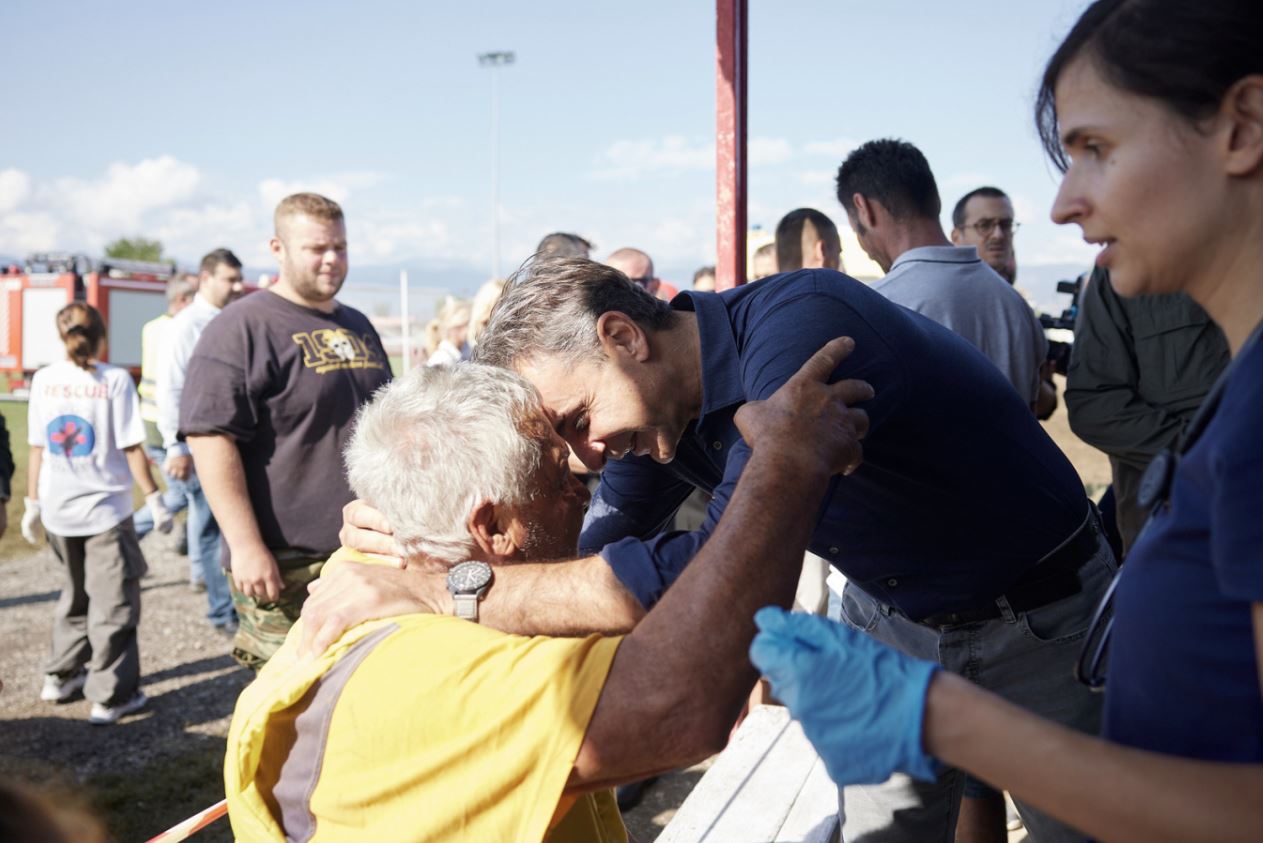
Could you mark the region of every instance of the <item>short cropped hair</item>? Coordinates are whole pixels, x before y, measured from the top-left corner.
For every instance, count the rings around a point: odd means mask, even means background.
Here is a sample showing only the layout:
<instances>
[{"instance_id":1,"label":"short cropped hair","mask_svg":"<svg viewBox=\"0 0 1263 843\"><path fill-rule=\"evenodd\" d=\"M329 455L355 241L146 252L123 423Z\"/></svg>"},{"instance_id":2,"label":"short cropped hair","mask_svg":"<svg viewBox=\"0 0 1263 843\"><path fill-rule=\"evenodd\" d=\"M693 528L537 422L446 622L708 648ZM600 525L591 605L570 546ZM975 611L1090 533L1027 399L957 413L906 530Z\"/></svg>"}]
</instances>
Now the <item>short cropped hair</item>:
<instances>
[{"instance_id":1,"label":"short cropped hair","mask_svg":"<svg viewBox=\"0 0 1263 843\"><path fill-rule=\"evenodd\" d=\"M199 269L201 273L213 274L219 265L226 265L234 269L241 269L243 264L231 250L221 247L210 252L202 258Z\"/></svg>"},{"instance_id":2,"label":"short cropped hair","mask_svg":"<svg viewBox=\"0 0 1263 843\"><path fill-rule=\"evenodd\" d=\"M602 358L595 325L602 314L613 311L624 313L647 331L665 330L673 326L677 317L668 304L630 281L622 272L603 264L581 258L537 259L523 266L510 279L474 351L475 361L496 366L515 368L539 355L560 356L569 361Z\"/></svg>"},{"instance_id":3,"label":"short cropped hair","mask_svg":"<svg viewBox=\"0 0 1263 843\"><path fill-rule=\"evenodd\" d=\"M542 257L564 258L571 257L588 258L595 247L592 243L577 234L562 232L556 232L546 235L539 243L536 250L536 255Z\"/></svg>"},{"instance_id":4,"label":"short cropped hair","mask_svg":"<svg viewBox=\"0 0 1263 843\"><path fill-rule=\"evenodd\" d=\"M1003 199L1010 198L1001 190L991 186L982 186L967 193L958 200L952 212L952 222L955 229L962 229L966 219L966 206L971 199L977 197Z\"/></svg>"},{"instance_id":5,"label":"short cropped hair","mask_svg":"<svg viewBox=\"0 0 1263 843\"><path fill-rule=\"evenodd\" d=\"M372 400L359 411L345 455L349 484L356 495L384 514L392 526L395 537L408 557L423 555L451 564L469 559L474 544L466 526L470 512L482 501L516 508L534 495L533 478L541 463L548 426L537 391L524 379L509 370L469 363L454 365L416 368L377 391Z\"/></svg>"},{"instance_id":6,"label":"short cropped hair","mask_svg":"<svg viewBox=\"0 0 1263 843\"><path fill-rule=\"evenodd\" d=\"M290 195L281 200L274 213L274 229L279 232L281 219L293 216L307 216L313 219L331 223L344 220L343 210L337 202L318 194L305 192Z\"/></svg>"},{"instance_id":7,"label":"short cropped hair","mask_svg":"<svg viewBox=\"0 0 1263 843\"><path fill-rule=\"evenodd\" d=\"M941 211L941 202L934 176L924 155L913 144L897 139L880 139L867 142L853 151L840 166L836 177L837 197L849 216L855 214L853 195L857 193L869 199L878 200L896 220L917 217L936 219Z\"/></svg>"},{"instance_id":8,"label":"short cropped hair","mask_svg":"<svg viewBox=\"0 0 1263 843\"><path fill-rule=\"evenodd\" d=\"M803 268L805 262L803 253L802 236L804 226L809 223L814 229L818 238L825 246L826 250L832 250L835 254L841 251L841 240L836 226L829 217L817 210L810 208L800 208L786 214L779 222L775 234L775 243L778 272L787 272Z\"/></svg>"}]
</instances>

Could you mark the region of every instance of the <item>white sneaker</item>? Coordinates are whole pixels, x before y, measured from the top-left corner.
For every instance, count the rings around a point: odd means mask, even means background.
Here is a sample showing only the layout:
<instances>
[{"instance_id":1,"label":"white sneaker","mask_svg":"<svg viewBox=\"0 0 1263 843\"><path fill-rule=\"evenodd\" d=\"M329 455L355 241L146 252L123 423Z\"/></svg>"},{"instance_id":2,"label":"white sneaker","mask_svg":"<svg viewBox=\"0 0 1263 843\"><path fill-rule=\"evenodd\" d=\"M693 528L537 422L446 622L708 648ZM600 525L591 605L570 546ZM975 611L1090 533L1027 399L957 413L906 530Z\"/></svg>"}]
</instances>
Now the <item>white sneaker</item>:
<instances>
[{"instance_id":1,"label":"white sneaker","mask_svg":"<svg viewBox=\"0 0 1263 843\"><path fill-rule=\"evenodd\" d=\"M59 703L67 701L83 688L86 682L86 673L80 672L64 679L54 674L46 674L40 696L42 701Z\"/></svg>"},{"instance_id":2,"label":"white sneaker","mask_svg":"<svg viewBox=\"0 0 1263 843\"><path fill-rule=\"evenodd\" d=\"M147 698L143 693L138 691L129 701L113 706L108 706L98 703L92 705L89 721L92 725L107 725L115 723L124 716L139 710L147 704Z\"/></svg>"}]
</instances>

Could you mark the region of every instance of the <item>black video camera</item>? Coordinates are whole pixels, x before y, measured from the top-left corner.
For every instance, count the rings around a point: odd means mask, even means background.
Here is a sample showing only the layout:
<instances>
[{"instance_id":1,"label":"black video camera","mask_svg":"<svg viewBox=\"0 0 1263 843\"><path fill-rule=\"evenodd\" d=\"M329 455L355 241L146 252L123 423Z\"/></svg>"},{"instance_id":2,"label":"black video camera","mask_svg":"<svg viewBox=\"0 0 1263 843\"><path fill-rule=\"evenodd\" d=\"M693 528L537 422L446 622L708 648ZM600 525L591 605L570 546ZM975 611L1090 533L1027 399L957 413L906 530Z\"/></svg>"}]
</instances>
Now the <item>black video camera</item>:
<instances>
[{"instance_id":1,"label":"black video camera","mask_svg":"<svg viewBox=\"0 0 1263 843\"><path fill-rule=\"evenodd\" d=\"M1079 312L1080 298L1087 275L1086 273L1071 281L1062 280L1057 283L1057 293L1071 295L1070 305L1058 316L1047 314L1040 314L1039 318L1044 330L1059 329L1073 332ZM1064 376L1067 372L1073 343L1049 339L1047 360L1053 362L1055 371Z\"/></svg>"}]
</instances>

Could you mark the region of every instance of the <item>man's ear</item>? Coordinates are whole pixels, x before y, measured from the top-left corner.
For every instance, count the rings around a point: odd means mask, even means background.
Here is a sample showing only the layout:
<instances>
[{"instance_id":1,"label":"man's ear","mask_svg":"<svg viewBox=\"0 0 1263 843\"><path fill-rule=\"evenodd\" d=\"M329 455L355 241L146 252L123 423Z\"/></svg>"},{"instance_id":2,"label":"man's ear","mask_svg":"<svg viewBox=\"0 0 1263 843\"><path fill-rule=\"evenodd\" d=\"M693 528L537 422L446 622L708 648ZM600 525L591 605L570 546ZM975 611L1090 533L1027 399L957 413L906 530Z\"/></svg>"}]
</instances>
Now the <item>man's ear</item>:
<instances>
[{"instance_id":1,"label":"man's ear","mask_svg":"<svg viewBox=\"0 0 1263 843\"><path fill-rule=\"evenodd\" d=\"M483 500L478 503L470 513L467 520L467 530L477 546L485 558L510 558L518 554L519 549L514 539L508 531L510 520L502 509L489 501Z\"/></svg>"},{"instance_id":2,"label":"man's ear","mask_svg":"<svg viewBox=\"0 0 1263 843\"><path fill-rule=\"evenodd\" d=\"M1263 75L1256 74L1242 78L1231 87L1224 98L1221 113L1227 122L1226 168L1228 173L1235 176L1247 176L1258 173L1263 163Z\"/></svg>"},{"instance_id":3,"label":"man's ear","mask_svg":"<svg viewBox=\"0 0 1263 843\"><path fill-rule=\"evenodd\" d=\"M269 241L268 245L270 253L279 263L284 253L284 247L282 242L279 237L274 235Z\"/></svg>"},{"instance_id":4,"label":"man's ear","mask_svg":"<svg viewBox=\"0 0 1263 843\"><path fill-rule=\"evenodd\" d=\"M829 262L826 255L827 247L823 238L817 237L814 241L812 248L812 265L816 267L829 268Z\"/></svg>"},{"instance_id":5,"label":"man's ear","mask_svg":"<svg viewBox=\"0 0 1263 843\"><path fill-rule=\"evenodd\" d=\"M611 359L630 359L642 362L649 358L649 345L647 333L634 319L619 311L608 311L599 317L596 328L598 339L602 348Z\"/></svg>"},{"instance_id":6,"label":"man's ear","mask_svg":"<svg viewBox=\"0 0 1263 843\"><path fill-rule=\"evenodd\" d=\"M953 227L950 233L950 239L953 244L957 246L962 245L962 234L959 228Z\"/></svg>"},{"instance_id":7,"label":"man's ear","mask_svg":"<svg viewBox=\"0 0 1263 843\"><path fill-rule=\"evenodd\" d=\"M853 194L852 199L855 208L855 212L858 220L864 228L873 229L877 223L876 218L875 203L863 195L857 192Z\"/></svg>"}]
</instances>

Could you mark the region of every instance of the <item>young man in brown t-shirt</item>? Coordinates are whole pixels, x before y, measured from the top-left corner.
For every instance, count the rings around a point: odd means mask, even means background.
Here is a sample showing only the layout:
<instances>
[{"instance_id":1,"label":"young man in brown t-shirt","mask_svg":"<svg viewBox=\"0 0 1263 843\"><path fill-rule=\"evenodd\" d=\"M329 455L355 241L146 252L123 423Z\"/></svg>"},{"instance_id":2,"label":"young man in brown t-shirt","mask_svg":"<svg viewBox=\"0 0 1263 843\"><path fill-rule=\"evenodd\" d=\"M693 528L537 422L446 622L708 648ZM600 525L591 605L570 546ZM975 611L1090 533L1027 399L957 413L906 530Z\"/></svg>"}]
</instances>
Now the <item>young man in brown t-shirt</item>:
<instances>
[{"instance_id":1,"label":"young man in brown t-shirt","mask_svg":"<svg viewBox=\"0 0 1263 843\"><path fill-rule=\"evenodd\" d=\"M342 472L341 455L357 410L392 374L378 334L363 314L334 300L348 270L345 224L341 207L325 197L301 192L286 198L277 206L271 250L281 268L276 284L229 307L206 327L190 362L180 410L180 432L187 437L204 490L225 538L225 562L240 624L232 655L242 663L257 670L277 650L302 608L308 585L337 546L342 506L353 498Z\"/></svg>"}]
</instances>

